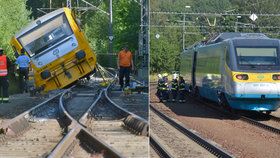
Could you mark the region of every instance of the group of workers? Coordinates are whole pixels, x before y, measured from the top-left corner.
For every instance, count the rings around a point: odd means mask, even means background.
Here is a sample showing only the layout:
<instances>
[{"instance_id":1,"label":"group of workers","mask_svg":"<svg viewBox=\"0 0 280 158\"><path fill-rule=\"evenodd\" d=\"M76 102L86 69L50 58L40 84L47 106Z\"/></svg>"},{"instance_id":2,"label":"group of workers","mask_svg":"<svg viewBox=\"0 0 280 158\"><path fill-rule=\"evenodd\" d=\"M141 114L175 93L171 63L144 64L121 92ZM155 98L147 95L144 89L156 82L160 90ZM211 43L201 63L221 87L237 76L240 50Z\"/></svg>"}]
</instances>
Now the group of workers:
<instances>
[{"instance_id":1,"label":"group of workers","mask_svg":"<svg viewBox=\"0 0 280 158\"><path fill-rule=\"evenodd\" d=\"M184 103L186 100L186 91L185 87L186 87L185 81L182 76L179 76L178 78L178 74L174 73L173 76L173 78L169 86L168 81L168 74L166 73L162 74L158 74L158 82L157 91L157 95L162 102L166 102L168 101L170 96L172 97L172 102L175 102L178 96L178 100L180 103Z\"/></svg>"},{"instance_id":2,"label":"group of workers","mask_svg":"<svg viewBox=\"0 0 280 158\"><path fill-rule=\"evenodd\" d=\"M8 103L9 101L9 91L8 93L9 83L8 77L9 71L7 70L14 70L12 62L9 59L5 54L3 49L1 47L0 49L0 103ZM28 90L26 82L28 79L29 68L30 60L28 56L24 53L27 52L23 49L22 48L21 53L17 58L15 62L15 63L18 67L19 83L19 85L21 93Z\"/></svg>"}]
</instances>

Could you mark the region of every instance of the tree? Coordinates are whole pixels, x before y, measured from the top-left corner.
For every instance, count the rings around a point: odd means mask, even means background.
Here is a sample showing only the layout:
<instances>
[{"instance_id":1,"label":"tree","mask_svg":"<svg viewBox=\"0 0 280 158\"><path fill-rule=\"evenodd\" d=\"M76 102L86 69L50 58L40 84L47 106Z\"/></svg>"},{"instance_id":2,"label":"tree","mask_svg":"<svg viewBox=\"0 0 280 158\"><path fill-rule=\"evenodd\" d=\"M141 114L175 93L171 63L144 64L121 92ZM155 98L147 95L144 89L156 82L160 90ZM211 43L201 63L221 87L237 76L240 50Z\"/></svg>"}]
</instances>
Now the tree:
<instances>
[{"instance_id":1,"label":"tree","mask_svg":"<svg viewBox=\"0 0 280 158\"><path fill-rule=\"evenodd\" d=\"M15 35L16 31L17 32L24 26L29 22L29 15L32 13L26 9L26 0L11 0L7 1L1 0L0 3L0 47L2 47L10 58L14 59L12 48L10 47L10 43L11 37Z\"/></svg>"}]
</instances>

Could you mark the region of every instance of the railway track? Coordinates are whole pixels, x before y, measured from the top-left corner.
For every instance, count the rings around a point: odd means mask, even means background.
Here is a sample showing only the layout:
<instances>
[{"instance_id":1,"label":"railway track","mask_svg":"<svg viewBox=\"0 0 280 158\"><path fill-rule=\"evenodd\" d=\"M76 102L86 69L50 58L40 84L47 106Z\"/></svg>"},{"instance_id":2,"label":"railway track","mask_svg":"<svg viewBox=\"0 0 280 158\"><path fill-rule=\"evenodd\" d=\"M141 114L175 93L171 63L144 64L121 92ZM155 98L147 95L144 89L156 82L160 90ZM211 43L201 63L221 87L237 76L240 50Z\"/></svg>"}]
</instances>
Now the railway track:
<instances>
[{"instance_id":1,"label":"railway track","mask_svg":"<svg viewBox=\"0 0 280 158\"><path fill-rule=\"evenodd\" d=\"M228 116L233 119L240 119L240 120L258 127L264 129L273 133L280 134L280 118L277 117L272 115L261 113L252 113L255 115L248 116L248 114L244 113L243 114L235 113L230 112L222 108L215 103L213 102L209 103L209 101L201 98L197 98L189 95L188 98L189 99L193 100L202 104L208 107L218 111L227 116ZM152 83L152 85L155 85L155 83Z\"/></svg>"},{"instance_id":2,"label":"railway track","mask_svg":"<svg viewBox=\"0 0 280 158\"><path fill-rule=\"evenodd\" d=\"M71 156L78 157L96 157L100 156L107 157L124 157L108 145L102 140L91 133L84 127L80 124L78 120L85 115L88 110L101 96L104 90L101 90L100 87L74 86L69 88L31 109L21 114L0 127L0 157L67 157Z\"/></svg>"},{"instance_id":3,"label":"railway track","mask_svg":"<svg viewBox=\"0 0 280 158\"><path fill-rule=\"evenodd\" d=\"M83 116L80 121L92 134L101 139L105 141L110 147L115 149L125 157L148 157L148 122L144 119L132 113L121 107L115 103L109 98L106 90L104 90L101 95L99 99L90 109L87 113L87 115Z\"/></svg>"},{"instance_id":4,"label":"railway track","mask_svg":"<svg viewBox=\"0 0 280 158\"><path fill-rule=\"evenodd\" d=\"M155 137L155 136L150 133L150 157L155 158L153 157L168 158L172 158L172 156L158 141Z\"/></svg>"},{"instance_id":5,"label":"railway track","mask_svg":"<svg viewBox=\"0 0 280 158\"><path fill-rule=\"evenodd\" d=\"M152 105L150 105L151 114L152 113L153 113L160 117L162 119L169 124L182 133L190 139L198 144L205 149L211 153L215 156L220 157L232 157L232 155L231 155L222 149L217 146L214 145L207 140L206 140L190 130L179 124L171 118L158 110ZM158 143L155 143L158 141L153 141L153 137L151 141L153 147L155 147L154 149L155 151L159 151L160 155L162 154L163 156L168 157L169 154L168 153L165 148L159 147L162 146ZM178 152L178 148L177 150L175 149L176 152ZM205 155L205 154L206 153L202 154Z\"/></svg>"},{"instance_id":6,"label":"railway track","mask_svg":"<svg viewBox=\"0 0 280 158\"><path fill-rule=\"evenodd\" d=\"M109 146L102 140L89 132L85 127L80 124L80 119L84 118L88 114L89 110L92 106L96 104L101 97L103 90L97 89L94 91L98 91L98 93L89 93L88 90L82 92L76 93L72 91L68 91L63 94L60 98L60 104L61 108L65 115L64 117L68 119L71 123L72 128L66 136L57 146L54 150L48 157L79 157L84 158L89 157L124 157L114 149ZM86 100L86 103L83 104L83 100ZM81 107L78 110L77 107Z\"/></svg>"},{"instance_id":7,"label":"railway track","mask_svg":"<svg viewBox=\"0 0 280 158\"><path fill-rule=\"evenodd\" d=\"M216 103L209 103L204 100L195 98L193 97L189 97L189 99L194 99L194 100L203 104L206 105L211 108L218 111L227 116L229 116L233 119L240 119L240 120L258 127L259 128L261 128L273 133L280 134L280 123L279 125L280 118L267 114L262 113L258 112L252 112L250 113L254 115L248 115L248 112L242 113L235 112L233 113L224 109L219 107ZM261 120L258 119L262 118L261 119Z\"/></svg>"},{"instance_id":8,"label":"railway track","mask_svg":"<svg viewBox=\"0 0 280 158\"><path fill-rule=\"evenodd\" d=\"M56 148L63 148L67 149L66 146L72 141L71 145L77 142L81 142L79 146L85 151L83 157L88 154L88 157L102 154L102 156L109 157L122 157L112 149L106 146L106 144L93 136L77 123L75 119L79 118L91 104L87 102L93 102L92 95L96 95L96 90L89 87L80 87L76 86L62 92L64 93L55 96L22 114L1 127L1 138L0 157L64 157L67 152L63 153L63 150L59 150ZM79 99L82 107L78 110L71 105L68 99L71 99L71 103L75 103ZM84 99L87 101L81 102L81 97L85 97L83 94L88 94L85 96L91 98ZM69 95L70 91L72 95Z\"/></svg>"},{"instance_id":9,"label":"railway track","mask_svg":"<svg viewBox=\"0 0 280 158\"><path fill-rule=\"evenodd\" d=\"M16 117L0 127L1 131L0 137L1 137L0 157L14 157L18 156L25 157L44 157L48 155L56 145L64 136L64 132L67 126L62 120L59 114L59 96L62 94L60 93L55 96Z\"/></svg>"},{"instance_id":10,"label":"railway track","mask_svg":"<svg viewBox=\"0 0 280 158\"><path fill-rule=\"evenodd\" d=\"M124 93L120 91L115 91L113 90L118 88L116 87L112 87L110 91L108 91L108 95L111 99L112 100L121 107L143 118L147 121L148 119L148 110L149 100L149 96L147 93L135 94L135 93L128 95L124 95Z\"/></svg>"},{"instance_id":11,"label":"railway track","mask_svg":"<svg viewBox=\"0 0 280 158\"><path fill-rule=\"evenodd\" d=\"M155 87L151 86L151 102L162 112L172 118L176 118L186 126L194 130L199 132L203 137L220 146L228 151L237 157L277 157L279 154L278 150L279 146L279 135L262 129L256 126L250 124L241 120L237 117L232 116L211 108L209 106L199 102L191 98L188 98L186 104L174 103L159 103L158 98L154 95L156 91Z\"/></svg>"}]
</instances>

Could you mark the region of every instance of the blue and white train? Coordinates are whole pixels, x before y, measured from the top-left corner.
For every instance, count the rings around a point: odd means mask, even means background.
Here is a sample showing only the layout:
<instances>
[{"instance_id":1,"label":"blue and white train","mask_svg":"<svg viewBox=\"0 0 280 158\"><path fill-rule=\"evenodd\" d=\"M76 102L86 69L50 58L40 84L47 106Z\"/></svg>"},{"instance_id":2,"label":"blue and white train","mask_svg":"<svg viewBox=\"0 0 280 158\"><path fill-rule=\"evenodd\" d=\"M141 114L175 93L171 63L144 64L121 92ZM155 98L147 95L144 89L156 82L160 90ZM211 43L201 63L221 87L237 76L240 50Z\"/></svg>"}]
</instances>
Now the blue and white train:
<instances>
[{"instance_id":1,"label":"blue and white train","mask_svg":"<svg viewBox=\"0 0 280 158\"><path fill-rule=\"evenodd\" d=\"M193 93L213 101L217 102L222 105L230 107L232 109L248 110L257 111L263 111L269 113L278 109L280 104L280 56L279 51L280 47L280 43L278 39L273 39L269 38L263 34L249 33L222 33L206 43L201 43L187 50L181 54L181 59L180 72L186 81L188 90Z\"/></svg>"}]
</instances>

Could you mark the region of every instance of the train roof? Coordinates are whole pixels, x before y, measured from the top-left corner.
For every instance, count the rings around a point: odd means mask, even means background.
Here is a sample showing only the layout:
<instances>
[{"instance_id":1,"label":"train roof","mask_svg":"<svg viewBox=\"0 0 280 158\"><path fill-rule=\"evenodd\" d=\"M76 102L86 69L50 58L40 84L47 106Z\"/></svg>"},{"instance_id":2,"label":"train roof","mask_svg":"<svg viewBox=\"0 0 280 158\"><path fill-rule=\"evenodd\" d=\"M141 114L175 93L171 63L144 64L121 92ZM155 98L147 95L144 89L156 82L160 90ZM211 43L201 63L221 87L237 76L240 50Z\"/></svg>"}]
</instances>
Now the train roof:
<instances>
[{"instance_id":1,"label":"train roof","mask_svg":"<svg viewBox=\"0 0 280 158\"><path fill-rule=\"evenodd\" d=\"M51 18L55 17L55 16L60 14L64 12L65 11L64 9L66 8L61 8L59 9L58 9L43 16L33 21L26 27L20 30L15 36L17 38L21 36L30 30L38 26L38 21L41 21L39 22L40 24L43 23Z\"/></svg>"},{"instance_id":2,"label":"train roof","mask_svg":"<svg viewBox=\"0 0 280 158\"><path fill-rule=\"evenodd\" d=\"M241 38L245 39L248 38L246 39L252 38L257 39L255 38L264 39L268 39L270 38L265 35L266 34L260 33L243 33L231 32L227 32L225 33L221 33L218 35L211 38L207 41L207 45L208 44L218 43L224 41L228 39Z\"/></svg>"}]
</instances>

